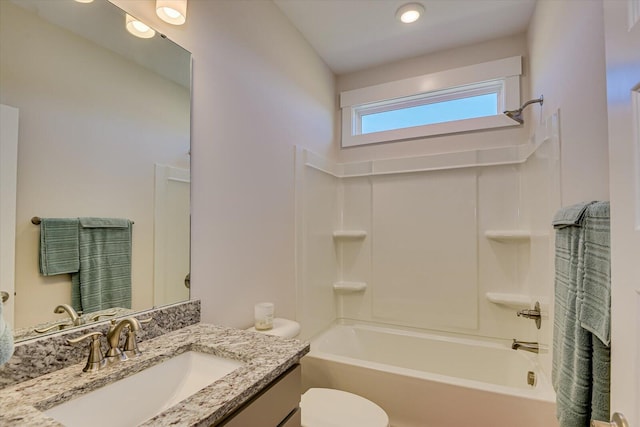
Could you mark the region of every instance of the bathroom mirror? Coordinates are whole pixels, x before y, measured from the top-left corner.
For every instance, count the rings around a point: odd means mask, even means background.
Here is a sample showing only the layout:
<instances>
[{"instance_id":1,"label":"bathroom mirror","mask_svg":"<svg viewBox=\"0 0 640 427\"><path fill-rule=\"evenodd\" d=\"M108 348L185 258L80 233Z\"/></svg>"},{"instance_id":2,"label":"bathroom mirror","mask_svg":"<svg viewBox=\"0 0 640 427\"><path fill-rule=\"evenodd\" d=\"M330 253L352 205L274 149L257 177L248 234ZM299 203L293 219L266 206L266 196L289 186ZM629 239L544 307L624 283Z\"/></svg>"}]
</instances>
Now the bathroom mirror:
<instances>
[{"instance_id":1,"label":"bathroom mirror","mask_svg":"<svg viewBox=\"0 0 640 427\"><path fill-rule=\"evenodd\" d=\"M81 217L125 218L134 222L132 236L132 310L137 311L187 300L190 293L185 280L189 272L190 136L191 54L159 33L148 39L135 37L125 29L125 12L106 0L83 3L72 0L2 0L0 18L0 103L19 109L18 161L16 216L14 330L23 331L70 319L65 313L55 314L54 307L71 302L71 282L69 273L43 277L39 271L40 226L32 223L32 217L72 218ZM92 313L83 313L87 320Z\"/></svg>"}]
</instances>

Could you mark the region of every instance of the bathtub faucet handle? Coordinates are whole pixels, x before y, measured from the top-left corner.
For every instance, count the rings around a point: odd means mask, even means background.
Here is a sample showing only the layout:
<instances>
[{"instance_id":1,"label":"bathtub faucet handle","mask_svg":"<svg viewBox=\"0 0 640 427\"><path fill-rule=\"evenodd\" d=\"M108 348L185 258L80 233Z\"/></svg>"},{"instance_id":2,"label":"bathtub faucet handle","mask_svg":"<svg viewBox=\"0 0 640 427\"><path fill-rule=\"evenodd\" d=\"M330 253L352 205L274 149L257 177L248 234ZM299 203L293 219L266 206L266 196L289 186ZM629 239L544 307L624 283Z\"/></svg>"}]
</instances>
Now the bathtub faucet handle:
<instances>
[{"instance_id":1,"label":"bathtub faucet handle","mask_svg":"<svg viewBox=\"0 0 640 427\"><path fill-rule=\"evenodd\" d=\"M517 316L531 319L535 321L537 329L541 329L541 309L540 304L537 300L533 309L524 309L517 312Z\"/></svg>"}]
</instances>

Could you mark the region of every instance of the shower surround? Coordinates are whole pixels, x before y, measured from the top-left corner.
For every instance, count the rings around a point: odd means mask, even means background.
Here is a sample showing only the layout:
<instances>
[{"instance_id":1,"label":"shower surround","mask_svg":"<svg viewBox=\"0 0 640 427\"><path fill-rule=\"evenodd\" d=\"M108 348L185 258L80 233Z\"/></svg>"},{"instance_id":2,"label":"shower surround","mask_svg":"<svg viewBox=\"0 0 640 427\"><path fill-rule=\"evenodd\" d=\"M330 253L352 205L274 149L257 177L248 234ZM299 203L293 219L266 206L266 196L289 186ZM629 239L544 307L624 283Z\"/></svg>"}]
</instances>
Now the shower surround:
<instances>
[{"instance_id":1,"label":"shower surround","mask_svg":"<svg viewBox=\"0 0 640 427\"><path fill-rule=\"evenodd\" d=\"M352 163L337 164L298 147L296 154L297 317L302 325L301 337L307 339L317 335L338 319L399 326L416 330L449 332L478 337L539 342L542 349L538 357L543 370L550 375L551 312L553 289L553 235L550 223L553 213L560 207L559 134L557 112L536 129L534 137L526 143L498 148ZM533 321L515 316L518 310L532 307L537 300L542 304L542 328L538 330Z\"/></svg>"}]
</instances>

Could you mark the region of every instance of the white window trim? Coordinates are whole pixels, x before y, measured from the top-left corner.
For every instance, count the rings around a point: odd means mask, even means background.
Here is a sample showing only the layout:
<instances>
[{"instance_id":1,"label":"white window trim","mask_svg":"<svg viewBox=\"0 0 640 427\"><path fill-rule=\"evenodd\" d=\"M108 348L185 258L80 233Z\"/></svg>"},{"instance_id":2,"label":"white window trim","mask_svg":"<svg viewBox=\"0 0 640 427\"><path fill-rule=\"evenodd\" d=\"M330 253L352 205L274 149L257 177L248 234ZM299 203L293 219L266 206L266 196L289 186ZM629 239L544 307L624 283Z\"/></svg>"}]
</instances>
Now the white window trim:
<instances>
[{"instance_id":1,"label":"white window trim","mask_svg":"<svg viewBox=\"0 0 640 427\"><path fill-rule=\"evenodd\" d=\"M632 30L634 26L640 22L640 0L628 0L628 31Z\"/></svg>"},{"instance_id":2,"label":"white window trim","mask_svg":"<svg viewBox=\"0 0 640 427\"><path fill-rule=\"evenodd\" d=\"M631 91L632 105L633 138L635 143L635 179L636 207L635 220L636 218L635 230L640 232L640 85L638 85Z\"/></svg>"},{"instance_id":3,"label":"white window trim","mask_svg":"<svg viewBox=\"0 0 640 427\"><path fill-rule=\"evenodd\" d=\"M342 110L342 147L346 147L401 140L420 138L430 136L509 126L517 126L518 123L501 114L485 117L468 119L365 134L360 134L360 116L363 111L371 112L370 108L381 107L391 104L391 100L419 95L431 92L456 91L467 90L474 85L485 85L489 82L502 84L502 90L498 97L499 110L518 109L520 102L520 76L522 72L522 58L517 56L425 75L363 88L342 92L340 96L340 106Z\"/></svg>"}]
</instances>

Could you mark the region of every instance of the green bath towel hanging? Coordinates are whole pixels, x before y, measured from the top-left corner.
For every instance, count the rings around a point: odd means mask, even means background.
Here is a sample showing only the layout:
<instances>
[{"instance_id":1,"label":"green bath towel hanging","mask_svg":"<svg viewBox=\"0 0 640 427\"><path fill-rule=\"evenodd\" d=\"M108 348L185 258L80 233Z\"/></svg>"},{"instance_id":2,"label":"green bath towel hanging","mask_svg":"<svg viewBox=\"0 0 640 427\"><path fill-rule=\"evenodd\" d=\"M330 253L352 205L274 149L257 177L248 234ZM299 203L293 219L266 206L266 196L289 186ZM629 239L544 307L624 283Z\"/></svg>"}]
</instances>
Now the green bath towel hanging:
<instances>
[{"instance_id":1,"label":"green bath towel hanging","mask_svg":"<svg viewBox=\"0 0 640 427\"><path fill-rule=\"evenodd\" d=\"M610 379L609 318L610 284L609 202L587 202L561 209L556 215L553 224L556 231L555 252L555 292L552 379L557 401L557 416L560 427L587 427L591 420L609 421Z\"/></svg>"},{"instance_id":2,"label":"green bath towel hanging","mask_svg":"<svg viewBox=\"0 0 640 427\"><path fill-rule=\"evenodd\" d=\"M109 218L79 218L79 250L80 268L77 273L72 274L72 306L77 310L81 310L87 313L113 307L131 308L131 269L132 247L132 223L129 219Z\"/></svg>"},{"instance_id":3,"label":"green bath towel hanging","mask_svg":"<svg viewBox=\"0 0 640 427\"><path fill-rule=\"evenodd\" d=\"M79 226L78 218L42 218L40 225L40 239L39 262L40 274L47 276L77 272L79 268L78 232Z\"/></svg>"}]
</instances>

